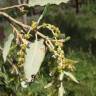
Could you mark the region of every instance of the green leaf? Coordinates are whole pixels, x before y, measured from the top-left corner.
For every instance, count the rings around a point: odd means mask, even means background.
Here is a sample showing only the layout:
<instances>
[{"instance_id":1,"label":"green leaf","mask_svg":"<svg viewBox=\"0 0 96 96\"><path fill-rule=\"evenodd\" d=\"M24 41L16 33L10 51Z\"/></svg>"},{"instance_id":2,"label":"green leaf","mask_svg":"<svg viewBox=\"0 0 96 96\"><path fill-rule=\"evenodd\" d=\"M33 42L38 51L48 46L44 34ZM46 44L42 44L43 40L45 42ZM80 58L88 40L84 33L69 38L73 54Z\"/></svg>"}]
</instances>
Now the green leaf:
<instances>
[{"instance_id":1,"label":"green leaf","mask_svg":"<svg viewBox=\"0 0 96 96\"><path fill-rule=\"evenodd\" d=\"M1 72L0 73L0 77L4 77L3 78L7 75Z\"/></svg>"},{"instance_id":2,"label":"green leaf","mask_svg":"<svg viewBox=\"0 0 96 96\"><path fill-rule=\"evenodd\" d=\"M12 41L14 37L14 34L10 34L8 37L8 38L4 45L3 52L3 57L5 63L6 61L6 59L9 52Z\"/></svg>"},{"instance_id":3,"label":"green leaf","mask_svg":"<svg viewBox=\"0 0 96 96\"><path fill-rule=\"evenodd\" d=\"M49 5L48 3L45 7L43 12L40 16L37 22L37 24L39 24L41 20L42 20L44 16L47 12Z\"/></svg>"},{"instance_id":4,"label":"green leaf","mask_svg":"<svg viewBox=\"0 0 96 96\"><path fill-rule=\"evenodd\" d=\"M73 74L69 72L64 71L64 74L70 78L70 79L76 83L80 83L79 82L75 77L74 75L73 77Z\"/></svg>"},{"instance_id":5,"label":"green leaf","mask_svg":"<svg viewBox=\"0 0 96 96\"><path fill-rule=\"evenodd\" d=\"M31 48L27 48L26 53L24 66L24 70L26 79L30 82L32 78L31 79L32 75L36 75L39 70L43 60L45 56L45 45L43 44L44 40L42 39L38 41L36 41L33 43L31 43L29 47Z\"/></svg>"},{"instance_id":6,"label":"green leaf","mask_svg":"<svg viewBox=\"0 0 96 96\"><path fill-rule=\"evenodd\" d=\"M70 0L29 0L29 5L32 6L38 5L43 6L49 4L47 3L51 4L55 4L59 5L61 3L66 3Z\"/></svg>"},{"instance_id":7,"label":"green leaf","mask_svg":"<svg viewBox=\"0 0 96 96\"><path fill-rule=\"evenodd\" d=\"M51 87L53 84L53 82L52 82L48 83L48 84L44 86L45 89Z\"/></svg>"}]
</instances>

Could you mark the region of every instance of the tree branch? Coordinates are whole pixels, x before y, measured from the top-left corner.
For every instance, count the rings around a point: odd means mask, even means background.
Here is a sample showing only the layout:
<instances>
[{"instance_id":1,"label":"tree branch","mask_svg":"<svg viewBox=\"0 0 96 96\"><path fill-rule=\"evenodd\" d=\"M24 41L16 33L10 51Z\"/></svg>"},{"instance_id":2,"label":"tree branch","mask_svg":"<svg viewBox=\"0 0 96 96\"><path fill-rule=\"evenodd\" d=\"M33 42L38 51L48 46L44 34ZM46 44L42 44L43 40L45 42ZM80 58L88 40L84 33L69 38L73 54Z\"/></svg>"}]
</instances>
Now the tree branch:
<instances>
[{"instance_id":1,"label":"tree branch","mask_svg":"<svg viewBox=\"0 0 96 96\"><path fill-rule=\"evenodd\" d=\"M20 22L16 20L10 16L6 13L4 12L0 12L0 15L5 17L9 22L14 23L18 25L20 27L25 31L27 30L25 29L30 29L31 28L32 30L32 27L22 23L23 22Z\"/></svg>"},{"instance_id":2,"label":"tree branch","mask_svg":"<svg viewBox=\"0 0 96 96\"><path fill-rule=\"evenodd\" d=\"M19 4L21 5L16 5L8 7L2 8L0 8L0 11L4 11L15 8L27 7L31 7L27 4Z\"/></svg>"},{"instance_id":3,"label":"tree branch","mask_svg":"<svg viewBox=\"0 0 96 96\"><path fill-rule=\"evenodd\" d=\"M43 39L48 40L49 39L47 36L39 32L39 31L37 31L39 29L37 28L37 30L34 30L31 26L24 24L22 22L18 21L13 18L6 13L4 12L0 12L0 15L3 16L12 24L18 25L20 28L24 30L24 32L27 32L29 29L31 32L36 32L40 37L42 37ZM64 40L59 40L60 42L64 42ZM50 39L50 40L55 42L54 40ZM34 31L33 30L34 30Z\"/></svg>"}]
</instances>

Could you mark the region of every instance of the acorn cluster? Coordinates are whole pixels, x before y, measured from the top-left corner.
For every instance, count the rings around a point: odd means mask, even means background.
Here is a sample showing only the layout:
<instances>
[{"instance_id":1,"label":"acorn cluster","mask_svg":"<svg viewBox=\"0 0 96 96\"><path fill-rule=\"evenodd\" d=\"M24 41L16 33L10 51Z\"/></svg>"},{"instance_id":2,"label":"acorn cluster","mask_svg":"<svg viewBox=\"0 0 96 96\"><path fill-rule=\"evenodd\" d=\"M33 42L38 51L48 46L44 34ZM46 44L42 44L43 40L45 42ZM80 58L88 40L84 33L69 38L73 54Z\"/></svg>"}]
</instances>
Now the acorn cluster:
<instances>
[{"instance_id":1,"label":"acorn cluster","mask_svg":"<svg viewBox=\"0 0 96 96\"><path fill-rule=\"evenodd\" d=\"M17 52L18 58L18 66L21 67L23 66L23 64L25 61L26 48L28 47L28 43L29 41L28 40L31 36L29 32L28 32L22 36L22 41L20 45L20 49L18 53Z\"/></svg>"},{"instance_id":2,"label":"acorn cluster","mask_svg":"<svg viewBox=\"0 0 96 96\"><path fill-rule=\"evenodd\" d=\"M21 46L21 48L17 54L18 56L18 66L21 67L25 60L25 51L27 46L25 45L27 44L21 44L20 48Z\"/></svg>"},{"instance_id":3,"label":"acorn cluster","mask_svg":"<svg viewBox=\"0 0 96 96\"><path fill-rule=\"evenodd\" d=\"M19 39L23 39L20 41L22 41L20 45L20 49L18 53L17 52L18 58L18 66L21 67L23 66L23 64L25 61L26 48L29 46L29 40L31 37L32 36L30 32L32 31L30 30L25 34L21 34L22 36L23 37ZM31 26L34 31L36 27L36 22L32 21L32 25Z\"/></svg>"},{"instance_id":4,"label":"acorn cluster","mask_svg":"<svg viewBox=\"0 0 96 96\"><path fill-rule=\"evenodd\" d=\"M53 40L54 38L55 42L52 42L54 47L53 50L51 46L50 49L53 53L53 56L56 60L58 65L58 69L59 71L62 70L66 69L73 70L74 70L75 66L74 68L74 63L78 63L77 62L69 59L66 59L64 53L63 48L64 41L65 43L65 41L69 40L69 37L66 37L66 39L64 34L63 42L60 42L58 39L61 34L61 33L58 27L55 26L50 24L44 23L41 25L41 27L46 28L51 31L53 35Z\"/></svg>"}]
</instances>

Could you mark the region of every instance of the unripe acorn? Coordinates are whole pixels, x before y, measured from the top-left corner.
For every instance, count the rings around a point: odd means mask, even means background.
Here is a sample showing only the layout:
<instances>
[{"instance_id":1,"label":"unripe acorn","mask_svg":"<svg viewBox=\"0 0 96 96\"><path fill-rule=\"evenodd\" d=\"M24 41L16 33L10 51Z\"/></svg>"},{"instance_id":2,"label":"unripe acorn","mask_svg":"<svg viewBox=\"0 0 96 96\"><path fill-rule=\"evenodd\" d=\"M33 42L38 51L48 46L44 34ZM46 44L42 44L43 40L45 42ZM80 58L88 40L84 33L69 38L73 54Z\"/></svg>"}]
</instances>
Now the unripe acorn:
<instances>
[{"instance_id":1,"label":"unripe acorn","mask_svg":"<svg viewBox=\"0 0 96 96\"><path fill-rule=\"evenodd\" d=\"M25 59L20 57L18 60L19 63L23 63L25 60Z\"/></svg>"},{"instance_id":2,"label":"unripe acorn","mask_svg":"<svg viewBox=\"0 0 96 96\"><path fill-rule=\"evenodd\" d=\"M25 44L21 44L21 49L26 49L27 45Z\"/></svg>"},{"instance_id":3,"label":"unripe acorn","mask_svg":"<svg viewBox=\"0 0 96 96\"><path fill-rule=\"evenodd\" d=\"M24 57L24 52L21 50L16 54L22 57Z\"/></svg>"},{"instance_id":4,"label":"unripe acorn","mask_svg":"<svg viewBox=\"0 0 96 96\"><path fill-rule=\"evenodd\" d=\"M25 34L25 38L28 39L30 38L30 34Z\"/></svg>"}]
</instances>

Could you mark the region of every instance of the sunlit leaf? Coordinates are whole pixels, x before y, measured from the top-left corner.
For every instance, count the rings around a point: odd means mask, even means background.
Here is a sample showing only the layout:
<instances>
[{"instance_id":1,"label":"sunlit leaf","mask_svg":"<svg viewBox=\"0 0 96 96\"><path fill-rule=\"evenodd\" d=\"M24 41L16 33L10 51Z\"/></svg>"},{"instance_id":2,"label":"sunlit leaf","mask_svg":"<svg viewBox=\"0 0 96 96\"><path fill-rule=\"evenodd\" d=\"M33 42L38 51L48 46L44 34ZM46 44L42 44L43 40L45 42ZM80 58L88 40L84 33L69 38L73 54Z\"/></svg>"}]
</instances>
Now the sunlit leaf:
<instances>
[{"instance_id":1,"label":"sunlit leaf","mask_svg":"<svg viewBox=\"0 0 96 96\"><path fill-rule=\"evenodd\" d=\"M64 87L62 81L58 91L58 96L64 96L65 92Z\"/></svg>"},{"instance_id":2,"label":"sunlit leaf","mask_svg":"<svg viewBox=\"0 0 96 96\"><path fill-rule=\"evenodd\" d=\"M64 74L70 78L70 79L76 83L80 83L79 82L72 73L64 71Z\"/></svg>"},{"instance_id":3,"label":"sunlit leaf","mask_svg":"<svg viewBox=\"0 0 96 96\"><path fill-rule=\"evenodd\" d=\"M6 59L9 52L12 41L14 37L14 34L10 34L8 37L8 38L4 45L3 52L3 57L5 63L6 61Z\"/></svg>"},{"instance_id":4,"label":"sunlit leaf","mask_svg":"<svg viewBox=\"0 0 96 96\"><path fill-rule=\"evenodd\" d=\"M52 4L57 4L57 5L61 3L66 3L70 0L29 0L29 5L32 6L38 5L43 6L49 4L47 3Z\"/></svg>"},{"instance_id":5,"label":"sunlit leaf","mask_svg":"<svg viewBox=\"0 0 96 96\"><path fill-rule=\"evenodd\" d=\"M30 44L30 49L29 47L26 51L25 61L24 66L24 70L26 79L30 82L32 78L31 79L32 75L36 75L39 70L43 60L45 56L45 45L42 43L44 42L43 39L42 40L36 41L35 42Z\"/></svg>"},{"instance_id":6,"label":"sunlit leaf","mask_svg":"<svg viewBox=\"0 0 96 96\"><path fill-rule=\"evenodd\" d=\"M62 72L59 77L60 78L58 79L62 81L64 76L64 72Z\"/></svg>"},{"instance_id":7,"label":"sunlit leaf","mask_svg":"<svg viewBox=\"0 0 96 96\"><path fill-rule=\"evenodd\" d=\"M77 61L65 58L65 64L75 64L79 62Z\"/></svg>"},{"instance_id":8,"label":"sunlit leaf","mask_svg":"<svg viewBox=\"0 0 96 96\"><path fill-rule=\"evenodd\" d=\"M21 85L23 88L27 88L27 85L25 81L23 81L22 80Z\"/></svg>"}]
</instances>

